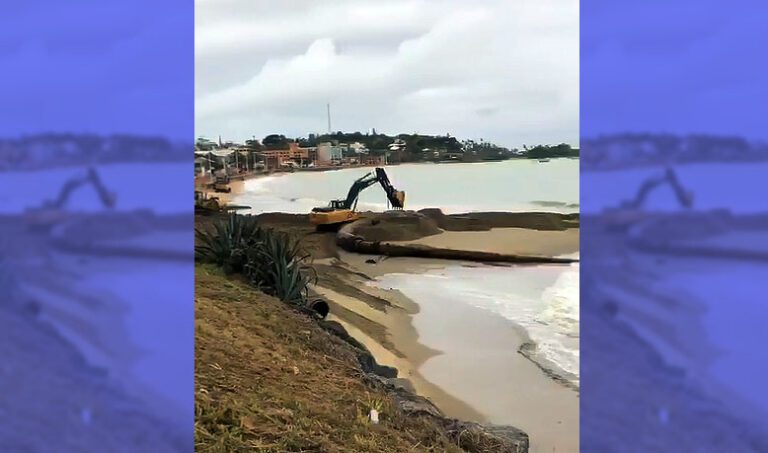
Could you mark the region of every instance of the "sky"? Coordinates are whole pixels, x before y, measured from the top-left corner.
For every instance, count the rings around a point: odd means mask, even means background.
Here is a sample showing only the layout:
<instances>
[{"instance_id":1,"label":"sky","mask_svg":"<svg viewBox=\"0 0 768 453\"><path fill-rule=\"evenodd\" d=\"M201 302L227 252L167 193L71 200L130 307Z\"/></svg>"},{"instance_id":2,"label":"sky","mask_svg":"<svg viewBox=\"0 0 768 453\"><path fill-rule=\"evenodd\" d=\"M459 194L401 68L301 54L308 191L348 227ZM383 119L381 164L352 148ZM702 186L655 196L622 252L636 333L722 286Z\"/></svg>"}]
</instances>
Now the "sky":
<instances>
[{"instance_id":1,"label":"sky","mask_svg":"<svg viewBox=\"0 0 768 453\"><path fill-rule=\"evenodd\" d=\"M510 147L543 143L579 145L579 9L578 0L551 0L544 2L518 0L444 1L437 0L313 1L196 0L195 39L195 135L239 141L278 132L294 138L328 131L326 105L330 103L332 130L388 133L450 134L461 139L481 139Z\"/></svg>"}]
</instances>

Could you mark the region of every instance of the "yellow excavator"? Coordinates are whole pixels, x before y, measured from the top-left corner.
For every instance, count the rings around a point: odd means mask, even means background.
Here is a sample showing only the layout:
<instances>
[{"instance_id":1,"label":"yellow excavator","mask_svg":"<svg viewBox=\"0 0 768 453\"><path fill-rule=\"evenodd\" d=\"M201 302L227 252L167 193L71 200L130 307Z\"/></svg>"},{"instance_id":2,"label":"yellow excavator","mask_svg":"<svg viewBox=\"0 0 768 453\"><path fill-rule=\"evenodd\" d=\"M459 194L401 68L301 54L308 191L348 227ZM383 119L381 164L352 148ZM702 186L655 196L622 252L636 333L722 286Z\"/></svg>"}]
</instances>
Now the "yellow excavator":
<instances>
[{"instance_id":1,"label":"yellow excavator","mask_svg":"<svg viewBox=\"0 0 768 453\"><path fill-rule=\"evenodd\" d=\"M328 206L322 207L317 207L312 210L309 216L311 223L321 229L339 225L343 223L354 221L361 217L359 213L355 211L360 193L365 189L378 182L385 191L389 203L393 209L403 209L405 200L405 192L396 190L391 184L387 175L383 168L376 168L374 171L358 179L352 184L346 198L342 199L331 200Z\"/></svg>"},{"instance_id":2,"label":"yellow excavator","mask_svg":"<svg viewBox=\"0 0 768 453\"><path fill-rule=\"evenodd\" d=\"M116 196L105 187L95 168L90 167L84 176L76 177L69 179L62 187L56 199L45 201L41 206L27 209L25 212L25 220L29 228L40 230L48 229L57 224L70 218L72 213L66 209L66 205L73 191L84 185L92 185L97 193L103 206L108 209L114 208L116 201Z\"/></svg>"},{"instance_id":3,"label":"yellow excavator","mask_svg":"<svg viewBox=\"0 0 768 453\"><path fill-rule=\"evenodd\" d=\"M664 185L670 186L680 206L685 209L692 209L694 201L693 193L685 189L680 182L676 173L672 168L668 168L661 174L656 176L650 177L644 181L638 190L634 198L622 202L616 207L612 207L605 210L602 215L605 223L614 229L625 229L634 224L648 218L649 214L643 207L648 196L651 192Z\"/></svg>"},{"instance_id":4,"label":"yellow excavator","mask_svg":"<svg viewBox=\"0 0 768 453\"><path fill-rule=\"evenodd\" d=\"M229 204L214 196L209 196L207 192L196 190L195 193L195 215L211 215L221 213L227 213L239 210L247 210L252 208L250 206Z\"/></svg>"}]
</instances>

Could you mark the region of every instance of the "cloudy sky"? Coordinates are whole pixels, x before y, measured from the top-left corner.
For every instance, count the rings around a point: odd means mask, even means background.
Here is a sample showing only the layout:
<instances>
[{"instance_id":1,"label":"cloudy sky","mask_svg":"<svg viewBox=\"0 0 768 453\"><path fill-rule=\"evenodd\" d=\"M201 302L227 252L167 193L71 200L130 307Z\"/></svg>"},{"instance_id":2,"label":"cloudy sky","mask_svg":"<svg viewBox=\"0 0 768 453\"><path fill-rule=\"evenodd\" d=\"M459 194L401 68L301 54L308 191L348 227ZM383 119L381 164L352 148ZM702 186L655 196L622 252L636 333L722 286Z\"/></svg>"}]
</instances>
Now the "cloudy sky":
<instances>
[{"instance_id":1,"label":"cloudy sky","mask_svg":"<svg viewBox=\"0 0 768 453\"><path fill-rule=\"evenodd\" d=\"M312 1L196 0L195 60L196 135L241 140L279 132L294 137L327 130L326 103L331 103L332 130L393 133L450 134L462 138L481 138L506 146L539 143L578 143L579 122L579 17L578 0L403 1L399 0Z\"/></svg>"}]
</instances>

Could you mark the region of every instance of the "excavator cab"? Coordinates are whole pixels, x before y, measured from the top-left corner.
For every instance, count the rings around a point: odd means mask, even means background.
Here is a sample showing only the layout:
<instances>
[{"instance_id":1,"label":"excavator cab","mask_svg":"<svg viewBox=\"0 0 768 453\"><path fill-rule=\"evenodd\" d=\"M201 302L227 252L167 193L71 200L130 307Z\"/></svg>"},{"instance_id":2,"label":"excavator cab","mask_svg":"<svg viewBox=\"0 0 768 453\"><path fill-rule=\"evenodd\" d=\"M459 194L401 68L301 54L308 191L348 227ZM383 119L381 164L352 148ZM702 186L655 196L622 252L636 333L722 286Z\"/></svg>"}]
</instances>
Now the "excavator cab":
<instances>
[{"instance_id":1,"label":"excavator cab","mask_svg":"<svg viewBox=\"0 0 768 453\"><path fill-rule=\"evenodd\" d=\"M405 200L405 192L396 190L391 184L387 175L383 168L376 168L374 172L368 174L358 179L352 184L346 199L341 199L331 200L328 206L313 208L309 215L310 223L315 225L320 229L331 227L335 227L343 223L354 221L362 217L355 210L357 205L359 194L365 189L378 182L385 191L389 204L395 209L403 209Z\"/></svg>"}]
</instances>

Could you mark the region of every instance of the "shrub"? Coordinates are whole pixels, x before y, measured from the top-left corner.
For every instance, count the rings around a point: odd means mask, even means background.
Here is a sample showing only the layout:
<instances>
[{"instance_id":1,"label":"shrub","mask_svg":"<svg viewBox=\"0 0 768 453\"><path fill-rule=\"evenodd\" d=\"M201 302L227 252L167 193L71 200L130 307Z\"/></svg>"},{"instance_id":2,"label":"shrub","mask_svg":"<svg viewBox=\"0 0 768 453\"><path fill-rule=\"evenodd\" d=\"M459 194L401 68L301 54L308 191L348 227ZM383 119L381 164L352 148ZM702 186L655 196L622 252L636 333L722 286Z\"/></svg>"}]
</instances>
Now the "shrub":
<instances>
[{"instance_id":1,"label":"shrub","mask_svg":"<svg viewBox=\"0 0 768 453\"><path fill-rule=\"evenodd\" d=\"M317 275L309 262L311 256L301 249L300 242L283 233L261 228L255 217L232 214L225 220L216 222L212 230L196 230L195 258L199 261L212 263L222 267L226 274L241 273L247 277L250 283L266 293L274 296L285 302L303 306L307 299L309 285L317 280Z\"/></svg>"},{"instance_id":2,"label":"shrub","mask_svg":"<svg viewBox=\"0 0 768 453\"><path fill-rule=\"evenodd\" d=\"M310 256L301 249L299 242L282 233L270 231L265 236L264 240L249 248L247 254L247 263L245 267L245 274L253 284L265 292L291 304L302 305L307 300L309 283L316 282L317 277L315 271L308 263Z\"/></svg>"},{"instance_id":3,"label":"shrub","mask_svg":"<svg viewBox=\"0 0 768 453\"><path fill-rule=\"evenodd\" d=\"M199 261L212 263L222 267L226 274L242 272L246 261L246 252L248 248L261 241L265 235L265 230L260 227L256 218L251 216L242 216L230 213L226 220L216 222L212 231L196 230L195 259Z\"/></svg>"}]
</instances>

